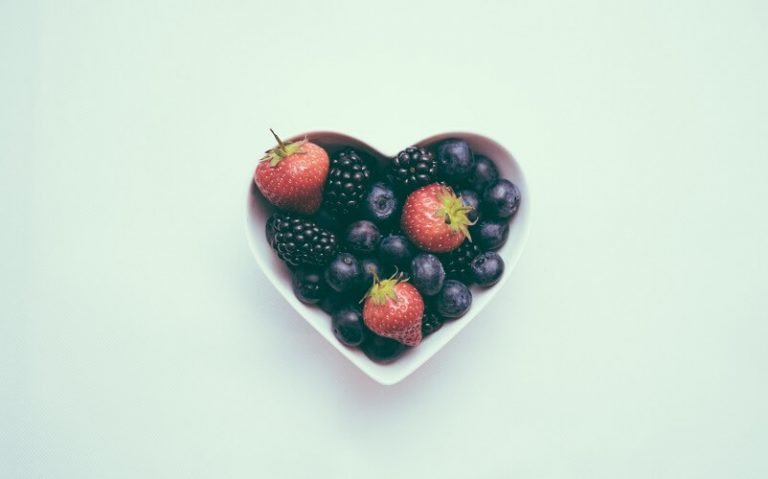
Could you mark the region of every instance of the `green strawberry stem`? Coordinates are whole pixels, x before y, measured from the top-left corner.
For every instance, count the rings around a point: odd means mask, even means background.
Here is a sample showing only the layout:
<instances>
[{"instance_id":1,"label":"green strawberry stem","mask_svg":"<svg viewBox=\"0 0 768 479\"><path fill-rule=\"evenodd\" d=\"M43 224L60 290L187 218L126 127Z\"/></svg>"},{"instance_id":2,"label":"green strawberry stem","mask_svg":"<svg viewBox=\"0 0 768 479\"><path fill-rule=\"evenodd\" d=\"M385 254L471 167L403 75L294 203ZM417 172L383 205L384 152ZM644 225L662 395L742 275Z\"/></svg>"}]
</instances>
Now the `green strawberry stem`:
<instances>
[{"instance_id":1,"label":"green strawberry stem","mask_svg":"<svg viewBox=\"0 0 768 479\"><path fill-rule=\"evenodd\" d=\"M381 280L374 271L374 280L372 286L366 294L363 299L370 298L373 303L379 305L385 304L388 300L397 301L398 297L395 288L396 285L407 280L402 273L397 272L387 279Z\"/></svg>"},{"instance_id":2,"label":"green strawberry stem","mask_svg":"<svg viewBox=\"0 0 768 479\"><path fill-rule=\"evenodd\" d=\"M308 141L305 139L294 142L290 142L286 143L282 141L280 137L270 127L270 131L278 143L277 147L266 151L265 156L261 158L261 161L269 161L271 167L275 167L285 158L295 154L301 154L305 153L300 148Z\"/></svg>"},{"instance_id":3,"label":"green strawberry stem","mask_svg":"<svg viewBox=\"0 0 768 479\"><path fill-rule=\"evenodd\" d=\"M466 205L463 201L461 197L458 196L448 187L445 192L440 195L438 199L442 206L435 212L436 216L444 218L446 224L450 226L452 232L459 232L470 241L472 241L468 226L474 225L476 221L470 221L466 215L474 209L470 206Z\"/></svg>"}]
</instances>

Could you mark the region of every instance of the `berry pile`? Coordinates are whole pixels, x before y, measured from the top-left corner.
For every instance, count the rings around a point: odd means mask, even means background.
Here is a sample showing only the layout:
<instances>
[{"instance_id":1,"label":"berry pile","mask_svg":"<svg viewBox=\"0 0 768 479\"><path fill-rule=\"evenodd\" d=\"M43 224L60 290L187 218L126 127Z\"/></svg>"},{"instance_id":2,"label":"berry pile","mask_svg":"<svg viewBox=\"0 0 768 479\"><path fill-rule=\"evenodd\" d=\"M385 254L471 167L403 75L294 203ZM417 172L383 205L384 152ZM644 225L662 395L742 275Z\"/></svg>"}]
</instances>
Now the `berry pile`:
<instances>
[{"instance_id":1,"label":"berry pile","mask_svg":"<svg viewBox=\"0 0 768 479\"><path fill-rule=\"evenodd\" d=\"M348 147L328 152L322 147L307 140L285 143L275 135L278 145L267 152L254 173L254 183L276 210L266 223L266 241L291 270L293 291L301 303L316 305L331 316L330 326L338 340L347 346L361 349L372 361L389 363L444 325L465 315L473 304L471 286L486 288L498 283L504 271L504 260L495 252L505 244L509 233L509 223L521 204L520 190L511 182L500 177L493 160L473 152L469 144L461 139L447 139L431 145L409 147L397 154L385 169L375 166L366 153Z\"/></svg>"}]
</instances>

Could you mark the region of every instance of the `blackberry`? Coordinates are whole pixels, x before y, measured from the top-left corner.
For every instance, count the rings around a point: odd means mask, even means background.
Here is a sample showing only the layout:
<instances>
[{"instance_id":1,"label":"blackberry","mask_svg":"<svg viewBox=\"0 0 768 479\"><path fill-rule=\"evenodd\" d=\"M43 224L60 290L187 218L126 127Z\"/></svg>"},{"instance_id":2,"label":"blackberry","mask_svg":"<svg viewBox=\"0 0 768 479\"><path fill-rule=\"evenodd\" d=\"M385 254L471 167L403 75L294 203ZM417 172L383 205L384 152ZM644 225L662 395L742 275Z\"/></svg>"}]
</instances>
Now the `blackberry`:
<instances>
[{"instance_id":1,"label":"blackberry","mask_svg":"<svg viewBox=\"0 0 768 479\"><path fill-rule=\"evenodd\" d=\"M397 154L393 161L392 172L394 183L403 190L408 192L435 181L437 170L437 164L433 155L423 148L413 146L406 149Z\"/></svg>"},{"instance_id":2,"label":"blackberry","mask_svg":"<svg viewBox=\"0 0 768 479\"><path fill-rule=\"evenodd\" d=\"M466 239L458 248L440 257L442 263L444 267L447 277L467 280L469 276L470 266L473 259L482 252L480 248L474 243Z\"/></svg>"},{"instance_id":3,"label":"blackberry","mask_svg":"<svg viewBox=\"0 0 768 479\"><path fill-rule=\"evenodd\" d=\"M330 169L324 192L324 203L329 210L339 216L343 216L355 211L361 203L371 177L370 169L360 154L351 149L346 149L331 158Z\"/></svg>"},{"instance_id":4,"label":"blackberry","mask_svg":"<svg viewBox=\"0 0 768 479\"><path fill-rule=\"evenodd\" d=\"M338 247L336 236L329 231L319 227L316 223L303 217L280 213L276 213L268 219L266 226L266 233L269 244L276 252L279 258L290 266L295 267L303 265L309 265L324 266L336 255Z\"/></svg>"},{"instance_id":5,"label":"blackberry","mask_svg":"<svg viewBox=\"0 0 768 479\"><path fill-rule=\"evenodd\" d=\"M422 320L422 336L425 337L433 333L438 330L443 326L444 322L443 318L442 318L434 312L427 308L424 313Z\"/></svg>"}]
</instances>

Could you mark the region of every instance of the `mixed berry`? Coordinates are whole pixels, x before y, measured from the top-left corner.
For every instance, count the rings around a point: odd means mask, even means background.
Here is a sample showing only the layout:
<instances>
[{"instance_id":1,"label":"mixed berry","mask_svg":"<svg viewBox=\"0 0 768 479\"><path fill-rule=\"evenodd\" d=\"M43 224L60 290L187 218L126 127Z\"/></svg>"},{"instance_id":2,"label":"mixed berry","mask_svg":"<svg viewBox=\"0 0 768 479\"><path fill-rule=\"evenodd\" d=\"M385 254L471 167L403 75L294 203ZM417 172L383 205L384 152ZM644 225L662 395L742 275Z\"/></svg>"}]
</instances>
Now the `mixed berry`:
<instances>
[{"instance_id":1,"label":"mixed berry","mask_svg":"<svg viewBox=\"0 0 768 479\"><path fill-rule=\"evenodd\" d=\"M276 209L266 223L266 241L291 271L293 292L302 303L318 307L330 315L330 327L341 344L362 350L372 361L387 364L449 322L463 317L472 307L472 287L488 288L496 284L504 273L504 261L496 251L504 245L509 233L509 223L520 207L521 193L515 184L501 177L492 159L476 153L465 140L450 138L429 145L411 146L400 152L382 169L368 153L351 147L328 149L310 141L284 142L275 135L278 145L267 152L254 173L254 182L262 194Z\"/></svg>"}]
</instances>

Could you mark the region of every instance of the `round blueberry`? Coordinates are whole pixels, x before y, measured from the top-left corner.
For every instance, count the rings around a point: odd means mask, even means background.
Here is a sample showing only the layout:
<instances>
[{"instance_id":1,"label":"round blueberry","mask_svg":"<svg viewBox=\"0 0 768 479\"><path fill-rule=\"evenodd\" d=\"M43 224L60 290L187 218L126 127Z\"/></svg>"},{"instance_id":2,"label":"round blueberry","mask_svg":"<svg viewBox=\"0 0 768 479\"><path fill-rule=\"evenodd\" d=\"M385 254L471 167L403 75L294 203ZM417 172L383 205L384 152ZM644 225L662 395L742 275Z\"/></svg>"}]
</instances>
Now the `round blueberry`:
<instances>
[{"instance_id":1,"label":"round blueberry","mask_svg":"<svg viewBox=\"0 0 768 479\"><path fill-rule=\"evenodd\" d=\"M411 262L411 282L423 295L430 296L437 294L442 288L446 273L441 262L435 255L424 253L414 257Z\"/></svg>"},{"instance_id":2,"label":"round blueberry","mask_svg":"<svg viewBox=\"0 0 768 479\"><path fill-rule=\"evenodd\" d=\"M325 312L330 315L337 309L344 304L348 303L352 301L350 297L346 294L338 293L332 290L328 290L326 294L322 297L318 304L321 310Z\"/></svg>"},{"instance_id":3,"label":"round blueberry","mask_svg":"<svg viewBox=\"0 0 768 479\"><path fill-rule=\"evenodd\" d=\"M519 190L511 181L502 179L495 182L486 189L483 196L483 201L484 209L488 212L490 216L500 218L509 218L517 212L521 199L521 195Z\"/></svg>"},{"instance_id":4,"label":"round blueberry","mask_svg":"<svg viewBox=\"0 0 768 479\"><path fill-rule=\"evenodd\" d=\"M363 215L368 219L380 225L384 225L394 222L399 216L399 210L401 202L394 190L387 183L381 182L376 182L371 186L364 199L363 204Z\"/></svg>"},{"instance_id":5,"label":"round blueberry","mask_svg":"<svg viewBox=\"0 0 768 479\"><path fill-rule=\"evenodd\" d=\"M325 280L332 289L338 292L345 292L354 289L359 283L362 278L362 272L361 267L357 259L351 253L341 253L334 258L327 267L324 274Z\"/></svg>"},{"instance_id":6,"label":"round blueberry","mask_svg":"<svg viewBox=\"0 0 768 479\"><path fill-rule=\"evenodd\" d=\"M374 252L381 238L379 230L375 224L366 220L360 220L350 224L347 228L345 234L346 244L352 252L365 255L370 254Z\"/></svg>"},{"instance_id":7,"label":"round blueberry","mask_svg":"<svg viewBox=\"0 0 768 479\"><path fill-rule=\"evenodd\" d=\"M505 220L483 220L470 229L473 241L482 249L486 251L495 251L505 244L509 233L509 223Z\"/></svg>"},{"instance_id":8,"label":"round blueberry","mask_svg":"<svg viewBox=\"0 0 768 479\"><path fill-rule=\"evenodd\" d=\"M362 351L372 360L378 363L385 364L391 363L399 357L406 349L405 345L393 339L388 338L376 335L369 331L366 339L361 346Z\"/></svg>"},{"instance_id":9,"label":"round blueberry","mask_svg":"<svg viewBox=\"0 0 768 479\"><path fill-rule=\"evenodd\" d=\"M477 221L479 217L480 211L480 202L481 204L480 196L473 190L469 189L459 190L458 195L461 197L464 204L473 208L470 212L467 213L467 218L472 222Z\"/></svg>"},{"instance_id":10,"label":"round blueberry","mask_svg":"<svg viewBox=\"0 0 768 479\"><path fill-rule=\"evenodd\" d=\"M360 262L362 270L362 287L366 292L373 284L374 277L383 278L383 271L379 261L375 258L369 257L361 260Z\"/></svg>"},{"instance_id":11,"label":"round blueberry","mask_svg":"<svg viewBox=\"0 0 768 479\"><path fill-rule=\"evenodd\" d=\"M470 265L470 276L475 284L484 287L489 287L497 283L500 279L504 270L504 261L496 252L485 252L474 258Z\"/></svg>"},{"instance_id":12,"label":"round blueberry","mask_svg":"<svg viewBox=\"0 0 768 479\"><path fill-rule=\"evenodd\" d=\"M381 239L379 246L378 256L383 266L394 266L398 268L402 271L408 267L413 256L414 248L405 236L396 234L390 234Z\"/></svg>"},{"instance_id":13,"label":"round blueberry","mask_svg":"<svg viewBox=\"0 0 768 479\"><path fill-rule=\"evenodd\" d=\"M441 290L435 298L434 304L438 314L443 317L449 319L455 319L461 317L468 311L471 306L472 300L472 295L469 289L465 284L455 280L446 280Z\"/></svg>"},{"instance_id":14,"label":"round blueberry","mask_svg":"<svg viewBox=\"0 0 768 479\"><path fill-rule=\"evenodd\" d=\"M345 345L354 347L358 346L364 341L366 334L366 330L360 309L352 305L348 305L340 308L333 313L331 317L331 322L334 334L337 339Z\"/></svg>"},{"instance_id":15,"label":"round blueberry","mask_svg":"<svg viewBox=\"0 0 768 479\"><path fill-rule=\"evenodd\" d=\"M435 149L435 154L438 167L438 172L445 178L451 180L459 180L466 176L472 171L475 162L473 153L466 141L453 138L449 138L438 143Z\"/></svg>"},{"instance_id":16,"label":"round blueberry","mask_svg":"<svg viewBox=\"0 0 768 479\"><path fill-rule=\"evenodd\" d=\"M292 272L292 287L295 295L303 304L318 304L327 292L327 288L325 284L320 270L315 268L307 267L301 267Z\"/></svg>"},{"instance_id":17,"label":"round blueberry","mask_svg":"<svg viewBox=\"0 0 768 479\"><path fill-rule=\"evenodd\" d=\"M493 161L486 157L481 155L475 155L475 164L467 179L467 183L471 188L480 193L482 193L485 189L496 181L499 177L498 171Z\"/></svg>"}]
</instances>

